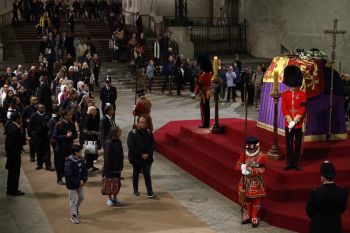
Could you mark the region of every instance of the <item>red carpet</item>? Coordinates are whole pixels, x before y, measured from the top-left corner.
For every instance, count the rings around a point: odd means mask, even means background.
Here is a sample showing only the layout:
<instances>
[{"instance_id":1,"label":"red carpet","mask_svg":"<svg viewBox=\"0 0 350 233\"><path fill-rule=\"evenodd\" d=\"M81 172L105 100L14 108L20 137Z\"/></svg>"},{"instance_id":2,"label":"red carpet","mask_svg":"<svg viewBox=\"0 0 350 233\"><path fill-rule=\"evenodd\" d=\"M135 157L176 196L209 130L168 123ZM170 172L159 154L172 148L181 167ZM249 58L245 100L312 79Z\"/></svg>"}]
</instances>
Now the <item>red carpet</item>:
<instances>
[{"instance_id":1,"label":"red carpet","mask_svg":"<svg viewBox=\"0 0 350 233\"><path fill-rule=\"evenodd\" d=\"M169 123L155 132L156 146L157 151L186 171L203 182L227 197L236 202L238 201L237 188L241 173L233 170L238 158L239 154L243 149L244 127L244 121L240 119L222 119L221 124L225 125L226 135L216 135L210 134L208 129L199 129L200 121L196 120L182 121L174 121ZM319 169L321 162L327 159L334 163L337 170L337 184L346 187L349 191L350 185L350 139L344 141L322 142L308 142L303 144L302 172L283 170L285 161L268 161L267 170L265 177L268 195L264 202L264 220L270 224L299 232L308 232L309 221L305 213L305 204L311 189L320 185ZM248 121L248 135L258 136L261 141L262 150L266 151L270 148L272 140L272 133L256 127L256 121ZM350 233L350 201L347 211L343 216L343 232ZM279 136L280 149L285 150L284 137Z\"/></svg>"}]
</instances>

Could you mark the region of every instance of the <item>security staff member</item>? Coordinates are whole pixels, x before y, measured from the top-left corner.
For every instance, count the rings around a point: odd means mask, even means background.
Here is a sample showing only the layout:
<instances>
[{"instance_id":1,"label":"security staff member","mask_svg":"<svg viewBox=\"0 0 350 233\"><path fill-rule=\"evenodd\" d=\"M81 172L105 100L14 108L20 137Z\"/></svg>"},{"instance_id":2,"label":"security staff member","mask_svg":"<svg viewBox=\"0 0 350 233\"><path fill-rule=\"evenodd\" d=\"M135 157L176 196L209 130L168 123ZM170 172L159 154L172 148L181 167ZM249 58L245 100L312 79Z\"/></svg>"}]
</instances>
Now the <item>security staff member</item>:
<instances>
[{"instance_id":1,"label":"security staff member","mask_svg":"<svg viewBox=\"0 0 350 233\"><path fill-rule=\"evenodd\" d=\"M115 103L117 99L117 91L116 87L113 87L111 83L112 80L110 76L107 76L105 80L106 81L106 85L105 86L101 88L100 95L100 99L102 103L102 109L104 110L107 104L111 104L113 107L115 111L116 107L116 103Z\"/></svg>"},{"instance_id":2,"label":"security staff member","mask_svg":"<svg viewBox=\"0 0 350 233\"><path fill-rule=\"evenodd\" d=\"M30 99L30 104L24 107L22 114L23 124L23 128L25 133L25 130L28 126L29 120L32 115L37 111L37 98L34 94ZM31 140L29 140L30 159L31 162L35 162L35 146L32 138ZM28 136L29 138L29 133Z\"/></svg>"},{"instance_id":3,"label":"security staff member","mask_svg":"<svg viewBox=\"0 0 350 233\"><path fill-rule=\"evenodd\" d=\"M7 154L6 169L8 170L7 187L7 194L13 196L17 196L24 195L24 192L22 192L18 189L19 185L19 181L21 164L21 154L23 147L24 142L23 131L21 125L22 120L21 115L17 112L11 113L11 120L7 124L5 130L6 137L5 142L5 149Z\"/></svg>"},{"instance_id":4,"label":"security staff member","mask_svg":"<svg viewBox=\"0 0 350 233\"><path fill-rule=\"evenodd\" d=\"M336 173L334 165L330 161L326 161L321 164L320 171L321 181L323 184L321 187L314 189L311 193L307 202L306 208L306 212L309 217L311 221L310 228L310 233L342 233L341 215L345 212L347 205L347 193L346 189L336 186L334 180Z\"/></svg>"},{"instance_id":5,"label":"security staff member","mask_svg":"<svg viewBox=\"0 0 350 233\"><path fill-rule=\"evenodd\" d=\"M37 155L37 166L36 170L39 170L43 168L43 164L45 163L46 170L55 171L51 165L50 142L49 133L49 129L48 124L50 119L50 115L45 112L45 105L39 103L37 111L30 118L28 126L28 133L31 139L34 143L35 148Z\"/></svg>"}]
</instances>

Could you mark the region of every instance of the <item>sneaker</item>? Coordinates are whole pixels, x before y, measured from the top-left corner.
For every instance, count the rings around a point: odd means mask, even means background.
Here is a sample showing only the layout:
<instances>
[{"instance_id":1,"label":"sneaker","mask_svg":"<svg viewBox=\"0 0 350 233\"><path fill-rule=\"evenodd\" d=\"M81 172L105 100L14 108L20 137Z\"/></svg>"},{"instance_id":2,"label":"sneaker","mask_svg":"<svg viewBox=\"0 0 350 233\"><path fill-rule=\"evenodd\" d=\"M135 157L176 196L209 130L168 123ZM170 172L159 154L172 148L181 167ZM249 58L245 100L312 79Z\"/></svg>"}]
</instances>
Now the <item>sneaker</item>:
<instances>
[{"instance_id":1,"label":"sneaker","mask_svg":"<svg viewBox=\"0 0 350 233\"><path fill-rule=\"evenodd\" d=\"M109 206L113 206L114 205L113 200L109 199L106 201L106 204Z\"/></svg>"},{"instance_id":2,"label":"sneaker","mask_svg":"<svg viewBox=\"0 0 350 233\"><path fill-rule=\"evenodd\" d=\"M58 183L56 184L61 185L65 185L65 182L61 180L56 182Z\"/></svg>"},{"instance_id":3,"label":"sneaker","mask_svg":"<svg viewBox=\"0 0 350 233\"><path fill-rule=\"evenodd\" d=\"M117 199L113 199L113 201L112 201L114 206L120 206L123 204Z\"/></svg>"},{"instance_id":4,"label":"sneaker","mask_svg":"<svg viewBox=\"0 0 350 233\"><path fill-rule=\"evenodd\" d=\"M157 194L155 193L150 193L149 195L148 193L148 198L156 198L157 196Z\"/></svg>"},{"instance_id":5,"label":"sneaker","mask_svg":"<svg viewBox=\"0 0 350 233\"><path fill-rule=\"evenodd\" d=\"M140 196L140 193L136 191L137 192L132 193L136 196Z\"/></svg>"},{"instance_id":6,"label":"sneaker","mask_svg":"<svg viewBox=\"0 0 350 233\"><path fill-rule=\"evenodd\" d=\"M70 219L73 224L79 224L80 222L77 216L76 215L72 215L71 219Z\"/></svg>"}]
</instances>

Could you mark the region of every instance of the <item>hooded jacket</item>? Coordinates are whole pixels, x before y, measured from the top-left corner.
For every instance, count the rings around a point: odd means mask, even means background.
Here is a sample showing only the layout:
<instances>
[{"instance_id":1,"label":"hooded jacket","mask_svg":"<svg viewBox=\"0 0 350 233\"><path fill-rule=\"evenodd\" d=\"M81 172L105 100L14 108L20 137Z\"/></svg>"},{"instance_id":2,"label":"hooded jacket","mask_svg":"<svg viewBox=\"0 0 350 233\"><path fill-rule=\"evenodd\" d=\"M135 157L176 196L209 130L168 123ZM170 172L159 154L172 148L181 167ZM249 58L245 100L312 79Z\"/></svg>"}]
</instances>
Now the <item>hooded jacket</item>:
<instances>
[{"instance_id":1,"label":"hooded jacket","mask_svg":"<svg viewBox=\"0 0 350 233\"><path fill-rule=\"evenodd\" d=\"M66 187L71 190L80 188L80 183L81 179L85 184L87 182L88 176L85 159L81 158L78 158L72 155L70 155L70 156L66 158L64 171L66 183Z\"/></svg>"}]
</instances>

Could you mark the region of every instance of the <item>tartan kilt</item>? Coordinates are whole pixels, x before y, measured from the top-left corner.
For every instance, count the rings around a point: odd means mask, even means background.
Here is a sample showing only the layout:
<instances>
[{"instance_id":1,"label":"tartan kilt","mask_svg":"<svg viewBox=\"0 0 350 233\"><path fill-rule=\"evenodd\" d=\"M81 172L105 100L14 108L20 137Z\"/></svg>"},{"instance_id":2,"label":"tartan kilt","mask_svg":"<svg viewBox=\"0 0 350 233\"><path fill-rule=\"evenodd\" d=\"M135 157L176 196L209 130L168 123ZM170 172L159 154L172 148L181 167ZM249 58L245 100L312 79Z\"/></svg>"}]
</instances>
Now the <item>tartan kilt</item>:
<instances>
[{"instance_id":1,"label":"tartan kilt","mask_svg":"<svg viewBox=\"0 0 350 233\"><path fill-rule=\"evenodd\" d=\"M101 183L102 183L101 194L104 195L117 195L119 193L120 187L119 179L117 178L107 178L103 177Z\"/></svg>"}]
</instances>

